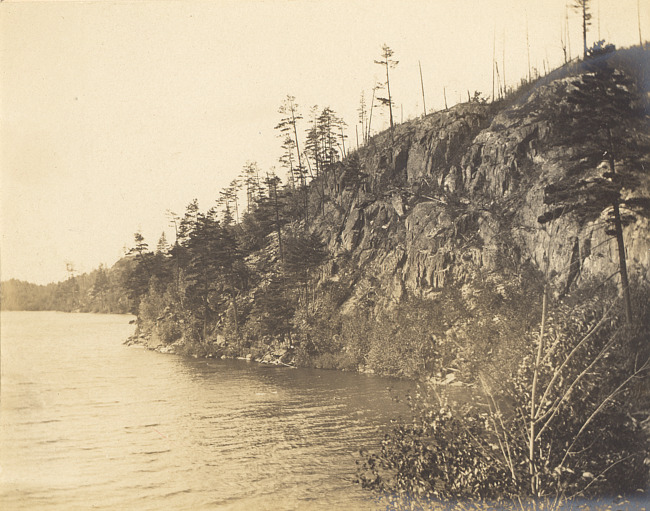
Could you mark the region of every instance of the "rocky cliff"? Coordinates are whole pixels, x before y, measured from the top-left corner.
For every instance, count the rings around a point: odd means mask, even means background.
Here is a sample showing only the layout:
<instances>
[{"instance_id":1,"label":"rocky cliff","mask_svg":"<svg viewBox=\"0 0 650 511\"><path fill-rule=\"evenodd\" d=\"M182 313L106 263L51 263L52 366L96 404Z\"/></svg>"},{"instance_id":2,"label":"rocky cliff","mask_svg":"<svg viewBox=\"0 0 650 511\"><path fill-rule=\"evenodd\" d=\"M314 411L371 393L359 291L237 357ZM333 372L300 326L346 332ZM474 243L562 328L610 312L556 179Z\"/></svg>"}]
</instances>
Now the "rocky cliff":
<instances>
[{"instance_id":1,"label":"rocky cliff","mask_svg":"<svg viewBox=\"0 0 650 511\"><path fill-rule=\"evenodd\" d=\"M382 308L398 301L407 293L420 297L431 297L447 286L463 286L476 278L478 272L495 276L494 286L503 285L527 263L550 277L557 296L591 278L605 279L618 271L617 242L602 227L603 216L587 218L571 213L542 226L538 220L549 208L544 202L544 188L561 179L575 148L550 143L555 121L540 114L548 104L563 102L574 81L580 79L580 70L563 70L537 83L535 87L499 103L470 102L405 123L379 135L358 151L359 170L363 178L359 186L349 185L351 171L344 166L328 182L330 200L313 228L324 237L332 254L350 256L365 272L356 282L347 309L373 293ZM624 232L629 269L633 278L650 279L650 234L647 217L639 214ZM623 189L623 196L650 197L650 174L643 171L650 161L646 153L634 189ZM647 116L636 124L637 136L648 138ZM647 84L638 83L642 97L647 97Z\"/></svg>"}]
</instances>

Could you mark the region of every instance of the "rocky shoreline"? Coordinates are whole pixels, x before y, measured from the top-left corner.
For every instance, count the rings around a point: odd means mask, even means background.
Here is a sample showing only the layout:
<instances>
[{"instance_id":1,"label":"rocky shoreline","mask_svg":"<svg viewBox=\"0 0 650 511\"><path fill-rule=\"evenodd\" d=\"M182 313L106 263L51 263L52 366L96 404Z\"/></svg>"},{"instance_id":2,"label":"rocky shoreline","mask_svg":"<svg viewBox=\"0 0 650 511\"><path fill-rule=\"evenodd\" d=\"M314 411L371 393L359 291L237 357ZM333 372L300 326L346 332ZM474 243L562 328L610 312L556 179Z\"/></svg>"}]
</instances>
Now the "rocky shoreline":
<instances>
[{"instance_id":1,"label":"rocky shoreline","mask_svg":"<svg viewBox=\"0 0 650 511\"><path fill-rule=\"evenodd\" d=\"M160 353L199 358L227 360L243 360L261 364L297 368L295 348L291 347L270 347L266 352L257 354L250 352L243 356L236 354L229 350L228 342L221 336L205 346L206 353L202 355L188 351L188 347L183 338L169 345L144 334L129 336L123 343L126 346L142 348ZM439 387L474 387L474 385L458 380L455 370L450 370L444 374L436 374L425 379L428 385ZM355 372L362 374L375 374L374 370L365 366L359 366ZM347 369L335 369L343 372Z\"/></svg>"},{"instance_id":2,"label":"rocky shoreline","mask_svg":"<svg viewBox=\"0 0 650 511\"><path fill-rule=\"evenodd\" d=\"M190 355L196 358L231 359L236 359L249 361L271 365L279 365L289 367L297 367L295 359L295 351L292 347L282 348L276 348L270 347L267 352L255 354L250 352L243 356L236 354L228 343L222 336L218 336L216 340L209 342L202 346L205 353L201 355L189 351L186 342L182 339L172 343L166 344L149 336L142 334L128 337L123 344L127 346L141 347L153 351L165 354Z\"/></svg>"}]
</instances>

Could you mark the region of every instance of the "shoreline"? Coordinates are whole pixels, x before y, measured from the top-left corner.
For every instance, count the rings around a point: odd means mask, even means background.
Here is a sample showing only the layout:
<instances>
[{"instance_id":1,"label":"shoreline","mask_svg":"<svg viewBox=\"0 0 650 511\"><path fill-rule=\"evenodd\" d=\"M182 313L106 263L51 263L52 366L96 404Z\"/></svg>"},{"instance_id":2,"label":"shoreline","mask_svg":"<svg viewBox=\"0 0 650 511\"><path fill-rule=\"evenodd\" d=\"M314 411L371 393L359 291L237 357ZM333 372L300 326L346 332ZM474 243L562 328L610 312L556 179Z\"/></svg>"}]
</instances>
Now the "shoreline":
<instances>
[{"instance_id":1,"label":"shoreline","mask_svg":"<svg viewBox=\"0 0 650 511\"><path fill-rule=\"evenodd\" d=\"M362 366L352 369L333 367L320 367L314 363L299 366L296 362L295 351L293 347L280 348L270 346L262 353L255 355L250 351L244 356L233 353L227 353L229 347L225 341L214 341L204 348L211 350L204 354L199 354L188 348L183 339L169 344L154 340L149 336L142 334L136 335L134 334L126 339L122 344L129 347L140 348L163 354L190 357L195 359L238 360L257 363L263 365L288 367L293 369L302 368L317 369L378 376L384 378L391 378L416 382L418 380L432 387L457 388L473 389L475 385L457 380L454 370L450 370L443 376L430 376L423 379L385 374L378 374L374 370Z\"/></svg>"}]
</instances>

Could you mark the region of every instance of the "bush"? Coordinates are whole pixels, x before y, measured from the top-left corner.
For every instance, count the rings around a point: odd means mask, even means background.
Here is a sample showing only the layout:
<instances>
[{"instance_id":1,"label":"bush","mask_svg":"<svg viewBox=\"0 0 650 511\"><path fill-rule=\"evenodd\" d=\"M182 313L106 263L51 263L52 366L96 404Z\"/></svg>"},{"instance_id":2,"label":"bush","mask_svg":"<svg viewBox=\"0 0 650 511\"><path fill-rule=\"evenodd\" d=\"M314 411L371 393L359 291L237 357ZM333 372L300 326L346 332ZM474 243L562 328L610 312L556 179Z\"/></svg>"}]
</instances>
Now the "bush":
<instances>
[{"instance_id":1,"label":"bush","mask_svg":"<svg viewBox=\"0 0 650 511\"><path fill-rule=\"evenodd\" d=\"M477 383L480 375L490 375L494 381L502 381L511 373L529 343L525 334L539 319L539 314L532 315L539 307L539 295L529 290L536 288L535 276L508 279L487 275L473 280L471 285L446 288L433 299L410 298L378 314L362 308L355 311L355 315L343 317L341 328L341 337L346 352L363 365L379 374L410 378L422 378L454 371L460 380Z\"/></svg>"},{"instance_id":2,"label":"bush","mask_svg":"<svg viewBox=\"0 0 650 511\"><path fill-rule=\"evenodd\" d=\"M433 357L433 349L432 337L429 331L430 326L424 321L410 321L412 317L407 310L401 309L393 315L379 318L371 331L369 342L370 348L366 358L367 366L379 374L411 378L424 376L432 371Z\"/></svg>"},{"instance_id":3,"label":"bush","mask_svg":"<svg viewBox=\"0 0 650 511\"><path fill-rule=\"evenodd\" d=\"M344 347L345 352L354 360L357 366L365 365L366 361L366 356L369 350L370 344L369 334L374 322L367 311L363 307L358 307L354 315L350 315L342 317L341 324L341 337Z\"/></svg>"},{"instance_id":4,"label":"bush","mask_svg":"<svg viewBox=\"0 0 650 511\"><path fill-rule=\"evenodd\" d=\"M170 344L178 340L182 337L182 331L178 322L173 319L163 319L157 323L156 328L156 332L161 341L166 344Z\"/></svg>"},{"instance_id":5,"label":"bush","mask_svg":"<svg viewBox=\"0 0 650 511\"><path fill-rule=\"evenodd\" d=\"M639 322L632 326L624 324L620 303L611 292L595 293L578 303L568 298L547 314L544 336L531 342L516 371L495 390L485 379L480 402L452 406L424 394L415 402L413 422L396 426L385 438L379 453L365 454L359 469L359 481L364 487L379 493L391 509L415 509L427 507L432 502L465 499L475 502L525 503L529 499L546 500L550 508L572 498L630 492L647 487L649 476L644 460L648 454L647 438L634 414L648 401L650 354L647 319L650 314L650 292L646 288L635 293Z\"/></svg>"},{"instance_id":6,"label":"bush","mask_svg":"<svg viewBox=\"0 0 650 511\"><path fill-rule=\"evenodd\" d=\"M311 365L316 368L323 369L330 369L347 370L349 371L357 369L357 366L351 357L344 353L323 353L312 358Z\"/></svg>"},{"instance_id":7,"label":"bush","mask_svg":"<svg viewBox=\"0 0 650 511\"><path fill-rule=\"evenodd\" d=\"M424 405L425 401L416 400L414 406L418 408L411 423L398 425L384 437L379 454L362 453L364 460L358 464L358 481L364 488L380 494L388 509L429 509L433 503L440 503L471 499L476 500L492 499L493 503L499 500L496 496L511 494L513 490L508 471L498 459L499 454L494 445L483 435L488 414L478 412L478 408L467 406L462 410L441 403L437 406Z\"/></svg>"}]
</instances>

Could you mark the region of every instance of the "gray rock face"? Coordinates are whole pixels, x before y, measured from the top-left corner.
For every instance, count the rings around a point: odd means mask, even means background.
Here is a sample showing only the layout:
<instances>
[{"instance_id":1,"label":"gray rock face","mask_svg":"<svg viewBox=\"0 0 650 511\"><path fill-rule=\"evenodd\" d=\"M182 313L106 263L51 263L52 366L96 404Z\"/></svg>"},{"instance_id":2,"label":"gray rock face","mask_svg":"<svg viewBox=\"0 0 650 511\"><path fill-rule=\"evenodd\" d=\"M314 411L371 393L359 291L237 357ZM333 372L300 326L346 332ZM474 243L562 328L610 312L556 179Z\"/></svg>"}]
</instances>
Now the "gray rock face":
<instances>
[{"instance_id":1,"label":"gray rock face","mask_svg":"<svg viewBox=\"0 0 650 511\"><path fill-rule=\"evenodd\" d=\"M551 276L556 292L563 292L584 278L609 276L618 269L616 242L607 236L597 218L587 222L568 214L543 226L536 219L546 211L543 201L545 186L563 172L563 159L569 158L571 149L551 148L547 141L552 126L549 121L539 121L534 114L543 101L560 101L568 83L565 78L539 88L522 103L497 110L496 106L478 103L465 104L396 127L393 134L386 132L375 137L359 153L363 172L369 175L362 193L342 197L339 210L331 212L330 220L338 218L343 226L339 234L322 231L334 253L350 253L365 270L363 278L357 282L352 302L371 289L387 303L400 300L406 291L418 296L431 296L446 286L466 283L478 270L503 274L529 263ZM650 279L650 239L647 219L639 218L624 230L630 274ZM626 192L650 197L650 178L644 177L640 188Z\"/></svg>"}]
</instances>

